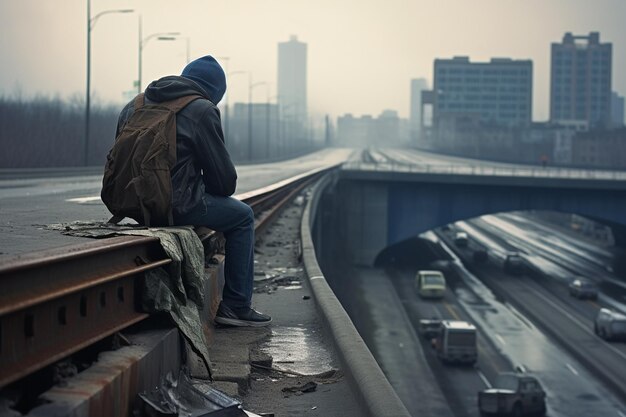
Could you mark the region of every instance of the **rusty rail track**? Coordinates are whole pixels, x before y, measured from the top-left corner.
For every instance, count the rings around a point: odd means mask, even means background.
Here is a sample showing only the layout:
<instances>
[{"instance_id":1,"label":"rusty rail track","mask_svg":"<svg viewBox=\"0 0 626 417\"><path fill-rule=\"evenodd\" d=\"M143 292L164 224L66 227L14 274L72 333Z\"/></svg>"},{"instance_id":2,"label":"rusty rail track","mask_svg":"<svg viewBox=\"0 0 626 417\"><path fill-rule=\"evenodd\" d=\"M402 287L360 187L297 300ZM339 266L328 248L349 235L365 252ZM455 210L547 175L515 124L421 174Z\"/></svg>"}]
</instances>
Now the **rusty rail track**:
<instances>
[{"instance_id":1,"label":"rusty rail track","mask_svg":"<svg viewBox=\"0 0 626 417\"><path fill-rule=\"evenodd\" d=\"M101 240L88 241L80 245L63 247L19 257L0 265L0 389L32 373L148 317L138 306L137 283L146 271L171 263L156 238L124 236ZM281 207L297 193L332 168L328 168L307 173L257 191L237 196L252 207L257 218L256 231L263 229L279 211ZM207 255L221 250L219 234L212 232L201 235Z\"/></svg>"}]
</instances>

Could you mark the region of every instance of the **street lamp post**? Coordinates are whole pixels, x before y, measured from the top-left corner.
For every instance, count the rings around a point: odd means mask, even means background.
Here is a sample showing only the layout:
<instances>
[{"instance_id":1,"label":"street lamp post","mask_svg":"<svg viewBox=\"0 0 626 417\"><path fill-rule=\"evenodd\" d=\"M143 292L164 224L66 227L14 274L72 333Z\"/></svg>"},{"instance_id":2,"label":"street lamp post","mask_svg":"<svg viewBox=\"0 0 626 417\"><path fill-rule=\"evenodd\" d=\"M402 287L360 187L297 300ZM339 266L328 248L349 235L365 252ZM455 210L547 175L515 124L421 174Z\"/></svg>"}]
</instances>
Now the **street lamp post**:
<instances>
[{"instance_id":1,"label":"street lamp post","mask_svg":"<svg viewBox=\"0 0 626 417\"><path fill-rule=\"evenodd\" d=\"M252 160L252 143L253 121L253 113L252 96L252 92L253 88L262 85L266 85L266 82L262 82L252 83L252 75L253 74L249 73L249 86L248 109L248 161Z\"/></svg>"},{"instance_id":2,"label":"street lamp post","mask_svg":"<svg viewBox=\"0 0 626 417\"><path fill-rule=\"evenodd\" d=\"M91 33L98 19L105 14L120 13L131 13L135 11L132 9L123 9L109 10L101 12L92 18L91 15L91 0L87 0L87 63L86 86L85 120L84 165L88 165L89 146L90 138L90 93L91 71Z\"/></svg>"},{"instance_id":3,"label":"street lamp post","mask_svg":"<svg viewBox=\"0 0 626 417\"><path fill-rule=\"evenodd\" d=\"M158 37L158 40L176 40L175 36L181 35L179 32L161 32L152 34L142 39L142 21L141 16L139 16L138 33L138 71L137 94L141 93L142 89L142 58L143 50L151 39Z\"/></svg>"}]
</instances>

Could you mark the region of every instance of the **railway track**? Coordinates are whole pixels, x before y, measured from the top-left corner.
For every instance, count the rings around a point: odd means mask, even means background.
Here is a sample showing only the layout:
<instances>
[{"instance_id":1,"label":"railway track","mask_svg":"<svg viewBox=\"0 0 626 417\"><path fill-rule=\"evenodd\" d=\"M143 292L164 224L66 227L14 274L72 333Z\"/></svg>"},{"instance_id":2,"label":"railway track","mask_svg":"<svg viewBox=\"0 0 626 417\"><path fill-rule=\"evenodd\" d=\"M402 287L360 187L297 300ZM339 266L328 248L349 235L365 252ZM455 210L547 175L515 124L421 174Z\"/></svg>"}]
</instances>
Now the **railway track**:
<instances>
[{"instance_id":1,"label":"railway track","mask_svg":"<svg viewBox=\"0 0 626 417\"><path fill-rule=\"evenodd\" d=\"M58 248L15 258L0 265L0 389L5 387L90 345L145 319L149 316L138 308L136 288L145 271L163 266L171 262L156 238L125 236L87 242L77 245ZM253 192L236 196L251 206L255 214L257 232L262 231L280 210L294 195L332 169L333 167L311 171ZM221 251L223 240L220 234L204 229L198 231L205 248L205 255L210 256Z\"/></svg>"}]
</instances>

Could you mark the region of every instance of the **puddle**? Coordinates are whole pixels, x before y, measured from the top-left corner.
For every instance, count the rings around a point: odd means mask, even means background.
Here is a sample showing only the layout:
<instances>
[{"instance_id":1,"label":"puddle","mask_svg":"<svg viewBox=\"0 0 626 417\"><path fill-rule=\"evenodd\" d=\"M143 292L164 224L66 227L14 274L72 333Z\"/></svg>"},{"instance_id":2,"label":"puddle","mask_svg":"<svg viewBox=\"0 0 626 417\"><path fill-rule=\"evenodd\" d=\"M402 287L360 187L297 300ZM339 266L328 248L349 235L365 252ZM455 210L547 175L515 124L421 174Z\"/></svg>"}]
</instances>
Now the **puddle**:
<instances>
[{"instance_id":1,"label":"puddle","mask_svg":"<svg viewBox=\"0 0 626 417\"><path fill-rule=\"evenodd\" d=\"M301 289L302 287L302 285L291 285L282 287L280 288L287 290L292 290Z\"/></svg>"},{"instance_id":2,"label":"puddle","mask_svg":"<svg viewBox=\"0 0 626 417\"><path fill-rule=\"evenodd\" d=\"M260 350L268 355L272 356L274 367L307 375L313 375L332 370L330 353L325 349L320 340L308 329L300 327L273 327L270 335L267 340L260 345Z\"/></svg>"}]
</instances>

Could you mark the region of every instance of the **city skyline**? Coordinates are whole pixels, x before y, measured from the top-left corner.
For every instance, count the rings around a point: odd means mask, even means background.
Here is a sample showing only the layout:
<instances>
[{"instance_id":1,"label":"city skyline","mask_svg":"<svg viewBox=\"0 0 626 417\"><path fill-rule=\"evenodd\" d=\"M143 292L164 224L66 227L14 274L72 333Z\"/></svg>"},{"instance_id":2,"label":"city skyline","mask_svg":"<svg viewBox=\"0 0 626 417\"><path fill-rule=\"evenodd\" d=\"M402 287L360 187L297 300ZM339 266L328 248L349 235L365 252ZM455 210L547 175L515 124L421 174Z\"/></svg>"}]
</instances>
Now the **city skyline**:
<instances>
[{"instance_id":1,"label":"city skyline","mask_svg":"<svg viewBox=\"0 0 626 417\"><path fill-rule=\"evenodd\" d=\"M242 0L206 2L198 0L187 2L184 8L173 7L165 0L112 0L105 2L93 0L93 15L105 10L131 7L142 14L144 35L165 31L181 32L181 39L171 42L152 40L144 52L144 81L179 72L186 60L185 41L189 37L191 58L208 53L220 58L228 71L241 70L254 72L254 80L275 84L277 69L276 45L294 34L309 45L309 105L311 113L352 114L377 114L387 108L397 109L401 117L408 117L410 105L410 79L426 78L432 83L433 62L437 58L468 56L474 61L487 61L495 57L533 60L533 121L549 120L550 43L559 41L565 32L579 33L600 32L603 40L614 44L613 89L623 95L626 90L626 79L621 75L626 64L626 31L618 17L626 14L626 3L618 0L605 0L591 4L582 0L555 0L546 4L536 1L503 4L495 0L480 0L470 3L452 0L446 3L361 1L348 0L340 3L322 0L313 7L283 0L248 3ZM9 95L21 90L25 96L58 94L64 98L84 95L85 59L85 9L83 1L72 0L59 4L50 0L26 0L19 2L0 0L0 20L4 35L0 45L0 94ZM96 101L122 103L124 91L132 90L137 70L137 13L130 15L104 16L93 30L92 87ZM247 101L247 80L243 77L229 78L231 102ZM527 30L532 20L533 30ZM273 96L277 85L272 85Z\"/></svg>"}]
</instances>

